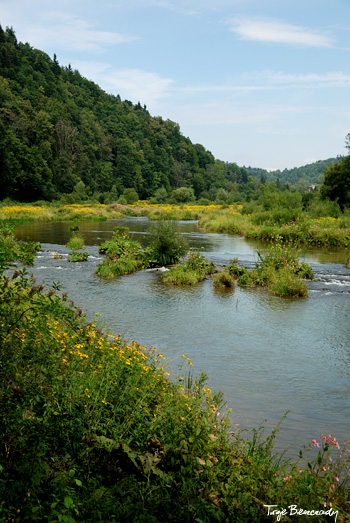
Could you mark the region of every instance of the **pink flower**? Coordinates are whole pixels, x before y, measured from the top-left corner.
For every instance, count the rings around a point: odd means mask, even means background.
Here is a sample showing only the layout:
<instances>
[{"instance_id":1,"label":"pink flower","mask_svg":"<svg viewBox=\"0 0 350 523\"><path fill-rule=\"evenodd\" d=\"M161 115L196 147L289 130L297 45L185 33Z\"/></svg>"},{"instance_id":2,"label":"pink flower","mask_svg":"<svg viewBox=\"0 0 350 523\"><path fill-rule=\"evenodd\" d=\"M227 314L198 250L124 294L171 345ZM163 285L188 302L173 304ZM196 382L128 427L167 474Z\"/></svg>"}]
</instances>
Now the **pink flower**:
<instances>
[{"instance_id":1,"label":"pink flower","mask_svg":"<svg viewBox=\"0 0 350 523\"><path fill-rule=\"evenodd\" d=\"M319 442L318 444L314 438L311 442L312 444L312 446L317 447L319 447Z\"/></svg>"}]
</instances>

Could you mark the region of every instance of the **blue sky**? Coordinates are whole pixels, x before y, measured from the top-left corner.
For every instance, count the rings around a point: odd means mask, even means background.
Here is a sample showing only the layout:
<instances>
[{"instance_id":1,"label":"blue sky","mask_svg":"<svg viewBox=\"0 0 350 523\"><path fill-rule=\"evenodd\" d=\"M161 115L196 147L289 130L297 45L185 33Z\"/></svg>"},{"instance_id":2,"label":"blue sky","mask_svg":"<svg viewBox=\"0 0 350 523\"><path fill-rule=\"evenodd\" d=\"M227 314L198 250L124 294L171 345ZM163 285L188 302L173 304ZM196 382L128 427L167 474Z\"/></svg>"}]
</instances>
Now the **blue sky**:
<instances>
[{"instance_id":1,"label":"blue sky","mask_svg":"<svg viewBox=\"0 0 350 523\"><path fill-rule=\"evenodd\" d=\"M44 51L52 57L56 53L59 63L65 66L69 64L109 93L120 94L121 98L145 104L152 115L170 119L180 124L182 134L211 151L216 158L241 165L277 169L291 168L346 153L345 138L350 131L350 0L64 0L0 0L0 22L3 28L12 25L18 39Z\"/></svg>"}]
</instances>

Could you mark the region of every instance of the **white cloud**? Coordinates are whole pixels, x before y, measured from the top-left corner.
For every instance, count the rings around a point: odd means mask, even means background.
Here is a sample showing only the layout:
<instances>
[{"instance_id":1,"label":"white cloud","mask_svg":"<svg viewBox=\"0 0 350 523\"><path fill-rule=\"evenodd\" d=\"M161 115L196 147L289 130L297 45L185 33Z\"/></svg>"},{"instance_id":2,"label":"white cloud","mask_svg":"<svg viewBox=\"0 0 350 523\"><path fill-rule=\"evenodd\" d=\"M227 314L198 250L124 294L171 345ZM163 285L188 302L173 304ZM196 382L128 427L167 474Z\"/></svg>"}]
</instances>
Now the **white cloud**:
<instances>
[{"instance_id":1,"label":"white cloud","mask_svg":"<svg viewBox=\"0 0 350 523\"><path fill-rule=\"evenodd\" d=\"M142 105L146 104L149 109L155 109L158 101L168 97L173 80L168 78L162 78L158 73L143 71L139 69L132 69L114 70L111 65L97 62L91 62L73 61L72 66L80 71L82 75L93 81L103 88L107 92L120 95L122 99L128 99L135 103L139 101Z\"/></svg>"},{"instance_id":2,"label":"white cloud","mask_svg":"<svg viewBox=\"0 0 350 523\"><path fill-rule=\"evenodd\" d=\"M290 74L265 71L264 75L270 83L287 85L291 87L295 86L310 87L350 87L350 74L345 74L339 71L330 72L322 74L311 73L305 74Z\"/></svg>"},{"instance_id":3,"label":"white cloud","mask_svg":"<svg viewBox=\"0 0 350 523\"><path fill-rule=\"evenodd\" d=\"M229 102L213 102L211 103L178 105L174 108L174 112L178 121L185 125L194 126L198 125L201 126L239 126L246 127L251 125L255 126L275 122L288 115L294 115L303 111L303 108L295 106L268 104L267 103L262 106L257 104L245 104Z\"/></svg>"},{"instance_id":4,"label":"white cloud","mask_svg":"<svg viewBox=\"0 0 350 523\"><path fill-rule=\"evenodd\" d=\"M238 18L229 20L230 30L240 36L242 40L258 41L262 42L287 44L310 47L333 47L333 41L330 37L321 32L300 26L288 24L280 21L269 19L250 19Z\"/></svg>"},{"instance_id":5,"label":"white cloud","mask_svg":"<svg viewBox=\"0 0 350 523\"><path fill-rule=\"evenodd\" d=\"M88 22L75 16L52 12L46 15L46 24L41 23L37 25L35 22L29 25L25 31L25 37L30 43L43 48L48 45L76 51L84 51L101 52L106 47L134 40L135 37L118 33L105 31L97 30Z\"/></svg>"},{"instance_id":6,"label":"white cloud","mask_svg":"<svg viewBox=\"0 0 350 523\"><path fill-rule=\"evenodd\" d=\"M97 29L94 23L90 22L79 16L68 13L68 9L57 11L52 2L47 2L46 9L41 5L41 1L37 0L34 5L18 1L10 4L0 0L2 11L1 21L3 26L9 25L14 27L18 39L23 42L28 42L32 45L43 50L53 48L71 51L86 51L96 53L100 53L111 46L135 40L136 36ZM35 9L40 10L36 16L31 16Z\"/></svg>"}]
</instances>

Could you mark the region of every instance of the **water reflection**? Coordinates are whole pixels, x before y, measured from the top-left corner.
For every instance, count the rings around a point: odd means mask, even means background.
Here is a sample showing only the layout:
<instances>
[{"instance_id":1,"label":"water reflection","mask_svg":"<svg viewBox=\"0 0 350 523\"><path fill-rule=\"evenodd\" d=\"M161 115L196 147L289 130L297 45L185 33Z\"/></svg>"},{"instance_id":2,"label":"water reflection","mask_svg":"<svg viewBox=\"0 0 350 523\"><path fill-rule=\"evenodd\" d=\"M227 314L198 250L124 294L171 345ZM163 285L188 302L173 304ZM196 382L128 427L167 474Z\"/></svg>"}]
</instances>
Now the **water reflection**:
<instances>
[{"instance_id":1,"label":"water reflection","mask_svg":"<svg viewBox=\"0 0 350 523\"><path fill-rule=\"evenodd\" d=\"M195 369L207 372L211 378L210 387L224 391L228 407L232 408L232 420L243 427L274 426L288 409L290 413L282 427L277 448L290 444L295 449L322 433L337 434L339 440L350 437L350 321L350 273L339 261L343 255L339 253L304 252L304 258L311 260L318 281L311 283L309 298L304 300L287 300L276 297L263 290L237 287L230 292L217 292L209 279L193 287L186 289L164 285L158 272L144 271L106 282L96 277L93 271L101 259L97 246L110 236L115 225L128 225L138 239L147 245L149 221L144 218L79 224L89 253L88 263L68 264L65 259L55 260L55 251L66 257L68 250L64 247L70 237L69 224L23 224L17 231L17 237L34 239L43 242L43 249L35 263L34 273L38 280L49 283L59 280L69 295L84 311L90 320L99 312L109 329L146 344L155 346L165 354L169 365L176 373L183 360L181 354L191 357ZM186 234L191 245L204 248L204 254L216 263L225 264L236 256L243 265L254 264L256 249L262 244L227 235L206 234L192 222L180 222L177 227Z\"/></svg>"}]
</instances>

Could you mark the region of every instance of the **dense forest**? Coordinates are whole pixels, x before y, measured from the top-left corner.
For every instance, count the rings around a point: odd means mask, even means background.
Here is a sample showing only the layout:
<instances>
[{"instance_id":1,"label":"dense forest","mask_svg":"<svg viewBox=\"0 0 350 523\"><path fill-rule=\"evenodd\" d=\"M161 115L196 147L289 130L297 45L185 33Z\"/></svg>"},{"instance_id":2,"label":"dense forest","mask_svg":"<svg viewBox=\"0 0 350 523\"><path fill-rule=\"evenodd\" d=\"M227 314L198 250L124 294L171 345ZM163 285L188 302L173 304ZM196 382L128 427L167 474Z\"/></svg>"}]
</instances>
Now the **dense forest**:
<instances>
[{"instance_id":1,"label":"dense forest","mask_svg":"<svg viewBox=\"0 0 350 523\"><path fill-rule=\"evenodd\" d=\"M112 190L115 194L121 194L125 188L133 188L141 198L151 197L158 188L164 187L168 192L181 186L192 187L196 197L203 195L213 187L234 188L229 184L247 184L248 172L234 164L217 161L212 154L199 144L195 144L181 134L179 125L173 121L151 116L146 107L106 93L94 83L82 77L78 71L69 67L61 67L56 57L51 58L43 52L17 41L14 31L8 27L5 32L0 26L0 173L0 198L10 197L20 200L46 199L51 200L63 193L71 193L78 182L83 181L88 193L104 193Z\"/></svg>"},{"instance_id":2,"label":"dense forest","mask_svg":"<svg viewBox=\"0 0 350 523\"><path fill-rule=\"evenodd\" d=\"M68 194L77 199L89 199L103 203L116 200L122 195L144 199L158 194L158 201L171 195L178 201L201 199L229 201L247 200L256 197L262 184L273 180L278 187L289 188L293 185L304 192L310 184L319 182L325 167L338 161L331 159L294 170L269 173L261 169L247 168L215 159L212 153L199 144L193 144L190 139L182 135L179 125L173 121L151 116L146 107L104 92L99 86L83 77L77 70L59 65L56 55L51 59L46 53L18 41L12 27L5 30L0 27L0 199L9 198L19 201L54 200Z\"/></svg>"}]
</instances>

